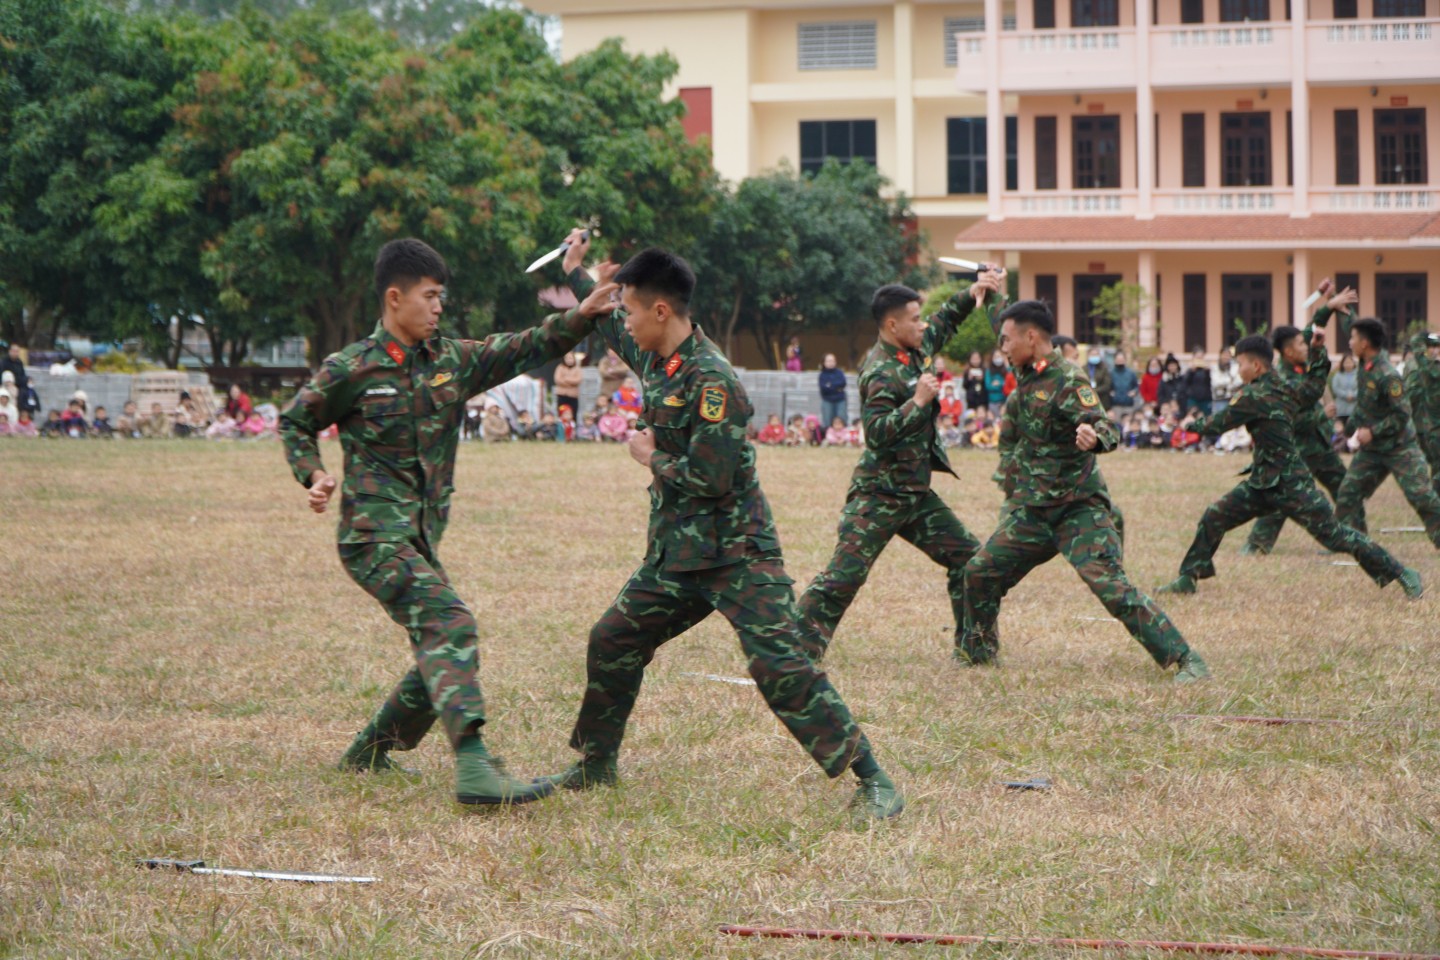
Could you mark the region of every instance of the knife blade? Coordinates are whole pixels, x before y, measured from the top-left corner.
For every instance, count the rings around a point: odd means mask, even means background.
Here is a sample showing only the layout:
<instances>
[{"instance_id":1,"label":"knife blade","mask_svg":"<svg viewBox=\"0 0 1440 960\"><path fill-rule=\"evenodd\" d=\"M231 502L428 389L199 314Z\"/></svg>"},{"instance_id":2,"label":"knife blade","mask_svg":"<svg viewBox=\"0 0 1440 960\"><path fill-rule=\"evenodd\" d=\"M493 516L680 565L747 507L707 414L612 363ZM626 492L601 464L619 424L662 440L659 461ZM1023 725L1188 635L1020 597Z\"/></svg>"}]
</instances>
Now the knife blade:
<instances>
[{"instance_id":1,"label":"knife blade","mask_svg":"<svg viewBox=\"0 0 1440 960\"><path fill-rule=\"evenodd\" d=\"M556 248L538 258L527 267L525 273L532 273L556 259L564 255L570 247L570 243L566 240ZM590 238L590 230L582 231L582 237L586 239Z\"/></svg>"}]
</instances>

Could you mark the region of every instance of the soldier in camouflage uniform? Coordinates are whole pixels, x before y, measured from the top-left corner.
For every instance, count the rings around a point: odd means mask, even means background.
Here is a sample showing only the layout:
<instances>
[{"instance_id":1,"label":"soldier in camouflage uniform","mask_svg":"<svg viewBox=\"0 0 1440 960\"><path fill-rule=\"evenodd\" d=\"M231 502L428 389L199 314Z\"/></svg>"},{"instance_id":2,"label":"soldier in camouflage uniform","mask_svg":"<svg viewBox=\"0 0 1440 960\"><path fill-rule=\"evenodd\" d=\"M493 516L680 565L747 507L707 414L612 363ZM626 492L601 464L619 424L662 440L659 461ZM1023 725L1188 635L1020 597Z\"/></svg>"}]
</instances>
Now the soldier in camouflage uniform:
<instances>
[{"instance_id":1,"label":"soldier in camouflage uniform","mask_svg":"<svg viewBox=\"0 0 1440 960\"><path fill-rule=\"evenodd\" d=\"M1262 335L1243 338L1236 346L1236 360L1244 386L1221 413L1196 419L1191 429L1211 437L1244 425L1253 439L1253 465L1245 480L1204 512L1177 579L1161 589L1161 593L1195 593L1197 580L1215 576L1213 559L1225 532L1275 510L1297 521L1327 549L1352 555L1380 587L1399 578L1408 597L1416 598L1423 592L1419 576L1361 533L1339 524L1296 448L1293 426L1324 391L1330 363L1324 348L1324 332L1314 333L1313 352L1300 387L1281 379L1273 368L1273 346Z\"/></svg>"},{"instance_id":2,"label":"soldier in camouflage uniform","mask_svg":"<svg viewBox=\"0 0 1440 960\"><path fill-rule=\"evenodd\" d=\"M1418 442L1429 464L1434 489L1440 494L1440 333L1422 332L1415 335L1410 342L1412 361L1404 376L1405 389L1411 401L1413 419Z\"/></svg>"},{"instance_id":3,"label":"soldier in camouflage uniform","mask_svg":"<svg viewBox=\"0 0 1440 960\"><path fill-rule=\"evenodd\" d=\"M616 290L623 308L598 323L597 331L641 378L646 426L630 440L629 454L651 473L651 511L645 559L590 633L587 655L587 685L570 743L582 758L547 781L570 790L617 783L617 754L647 666L660 645L692 628L717 609L736 629L751 677L775 715L831 778L853 769L860 782L853 803L864 816L882 818L900 814L904 799L876 762L867 741L823 671L811 660L790 577L786 575L770 507L760 488L746 426L753 411L738 377L723 353L688 317L695 277L683 260L662 250L643 250L616 273L611 263L602 268L603 285L597 288L580 266L590 243L576 230L564 263L571 287L581 299Z\"/></svg>"},{"instance_id":4,"label":"soldier in camouflage uniform","mask_svg":"<svg viewBox=\"0 0 1440 960\"><path fill-rule=\"evenodd\" d=\"M1015 303L1001 314L1000 346L1017 372L1017 386L1008 401L1016 435L1004 485L1012 502L998 529L966 567L964 631L955 656L963 664L992 663L998 652L997 619L1000 599L1031 570L1059 554L1063 554L1112 615L1123 624L1162 667L1177 665L1176 682L1190 682L1210 676L1205 662L1188 646L1167 616L1129 582L1120 563L1120 549L1107 488L1096 467L1095 454L1115 449L1120 436L1086 377L1051 346L1055 320L1046 304L1032 300Z\"/></svg>"},{"instance_id":5,"label":"soldier in camouflage uniform","mask_svg":"<svg viewBox=\"0 0 1440 960\"><path fill-rule=\"evenodd\" d=\"M1350 325L1350 347L1360 363L1357 379L1358 396L1355 409L1347 425L1355 453L1337 497L1337 515L1342 523L1366 533L1364 502L1392 472L1406 497L1421 518L1431 542L1440 548L1440 496L1432 487L1428 467L1418 445L1403 382L1385 354L1385 332L1379 321L1368 317Z\"/></svg>"},{"instance_id":6,"label":"soldier in camouflage uniform","mask_svg":"<svg viewBox=\"0 0 1440 960\"><path fill-rule=\"evenodd\" d=\"M1293 425L1294 443L1299 455L1319 485L1323 486L1333 500L1337 495L1346 471L1345 464L1331 444L1332 423L1320 399L1324 391L1324 383L1320 384L1319 394L1306 385L1311 357L1310 342L1317 324L1311 324L1303 331L1291 326L1281 326L1272 332L1272 342L1281 362L1273 369L1281 385L1295 393L1315 396L1312 402L1297 404ZM1286 518L1281 511L1257 519L1241 552L1252 555L1267 555L1274 547ZM1343 311L1350 315L1344 326L1347 331L1353 319L1353 304L1358 300L1354 290L1346 288L1317 310L1316 321L1322 329L1332 312ZM1324 353L1323 338L1314 351Z\"/></svg>"},{"instance_id":7,"label":"soldier in camouflage uniform","mask_svg":"<svg viewBox=\"0 0 1440 960\"><path fill-rule=\"evenodd\" d=\"M281 415L279 431L294 477L309 489L309 504L316 513L324 512L338 483L324 470L316 437L324 428L337 423L345 460L338 548L345 571L408 632L415 663L342 757L342 769L399 770L389 751L413 749L439 718L456 753L457 800L471 804L522 803L548 795L553 787L507 777L480 737L486 711L477 675L477 624L457 594L436 555L448 515L458 434L467 399L564 354L590 332L595 304L551 316L536 328L477 341L442 338L437 333L448 269L438 253L416 239L389 242L379 252L374 273L383 316L372 334L329 357Z\"/></svg>"},{"instance_id":8,"label":"soldier in camouflage uniform","mask_svg":"<svg viewBox=\"0 0 1440 960\"><path fill-rule=\"evenodd\" d=\"M872 297L871 313L881 331L861 368L860 381L865 449L855 470L838 528L838 542L828 567L816 576L800 598L800 610L815 630L817 663L823 658L836 628L887 543L898 535L946 569L957 639L964 614L963 569L980 545L931 486L932 469L954 474L937 428L939 382L932 372L934 356L987 295L998 296L1006 277L1003 269L982 271L973 286L954 295L934 316L924 320L920 314L921 295L906 286L890 285L879 288Z\"/></svg>"}]
</instances>

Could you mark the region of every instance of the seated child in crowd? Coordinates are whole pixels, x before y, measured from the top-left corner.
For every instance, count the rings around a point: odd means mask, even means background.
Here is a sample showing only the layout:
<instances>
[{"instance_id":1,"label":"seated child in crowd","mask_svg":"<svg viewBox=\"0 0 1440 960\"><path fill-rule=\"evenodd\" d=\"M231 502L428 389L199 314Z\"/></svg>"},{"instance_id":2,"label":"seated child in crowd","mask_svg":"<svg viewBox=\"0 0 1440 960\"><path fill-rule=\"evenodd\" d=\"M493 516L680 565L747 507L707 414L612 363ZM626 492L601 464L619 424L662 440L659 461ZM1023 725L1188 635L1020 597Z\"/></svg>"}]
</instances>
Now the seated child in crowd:
<instances>
[{"instance_id":1,"label":"seated child in crowd","mask_svg":"<svg viewBox=\"0 0 1440 960\"><path fill-rule=\"evenodd\" d=\"M761 429L756 439L759 444L776 445L783 443L786 437L785 429L778 414L770 414L765 427Z\"/></svg>"},{"instance_id":2,"label":"seated child in crowd","mask_svg":"<svg viewBox=\"0 0 1440 960\"><path fill-rule=\"evenodd\" d=\"M113 437L115 430L108 417L108 414L104 406L97 406L94 419L91 424L91 429L96 435L108 438Z\"/></svg>"},{"instance_id":3,"label":"seated child in crowd","mask_svg":"<svg viewBox=\"0 0 1440 960\"><path fill-rule=\"evenodd\" d=\"M798 414L791 418L789 425L785 433L784 445L788 447L798 447L807 445L809 441L808 431L806 430L804 416Z\"/></svg>"}]
</instances>

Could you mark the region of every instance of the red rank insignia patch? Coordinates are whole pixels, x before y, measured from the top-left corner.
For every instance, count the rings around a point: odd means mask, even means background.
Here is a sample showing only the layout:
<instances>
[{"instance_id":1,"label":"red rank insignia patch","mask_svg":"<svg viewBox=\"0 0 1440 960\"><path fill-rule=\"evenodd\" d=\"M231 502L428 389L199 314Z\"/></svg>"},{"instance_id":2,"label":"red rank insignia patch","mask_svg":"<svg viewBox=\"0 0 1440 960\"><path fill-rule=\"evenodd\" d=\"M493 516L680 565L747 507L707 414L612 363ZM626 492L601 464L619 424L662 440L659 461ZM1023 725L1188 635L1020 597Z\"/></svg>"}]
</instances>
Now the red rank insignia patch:
<instances>
[{"instance_id":1,"label":"red rank insignia patch","mask_svg":"<svg viewBox=\"0 0 1440 960\"><path fill-rule=\"evenodd\" d=\"M904 365L908 366L910 363L910 358L907 352L903 350L899 350L896 355L897 359Z\"/></svg>"},{"instance_id":2,"label":"red rank insignia patch","mask_svg":"<svg viewBox=\"0 0 1440 960\"><path fill-rule=\"evenodd\" d=\"M1048 368L1048 360L1043 359L1034 364L1034 370L1037 374L1042 373Z\"/></svg>"},{"instance_id":3,"label":"red rank insignia patch","mask_svg":"<svg viewBox=\"0 0 1440 960\"><path fill-rule=\"evenodd\" d=\"M1364 368L1368 372L1372 370L1373 364L1373 360L1371 361L1367 361Z\"/></svg>"},{"instance_id":4,"label":"red rank insignia patch","mask_svg":"<svg viewBox=\"0 0 1440 960\"><path fill-rule=\"evenodd\" d=\"M404 349L397 343L393 341L386 344L385 350L392 360L399 364L403 364L406 355Z\"/></svg>"},{"instance_id":5,"label":"red rank insignia patch","mask_svg":"<svg viewBox=\"0 0 1440 960\"><path fill-rule=\"evenodd\" d=\"M665 366L665 373L667 377L673 376L676 371L682 365L683 361L680 355L676 353L668 360Z\"/></svg>"}]
</instances>

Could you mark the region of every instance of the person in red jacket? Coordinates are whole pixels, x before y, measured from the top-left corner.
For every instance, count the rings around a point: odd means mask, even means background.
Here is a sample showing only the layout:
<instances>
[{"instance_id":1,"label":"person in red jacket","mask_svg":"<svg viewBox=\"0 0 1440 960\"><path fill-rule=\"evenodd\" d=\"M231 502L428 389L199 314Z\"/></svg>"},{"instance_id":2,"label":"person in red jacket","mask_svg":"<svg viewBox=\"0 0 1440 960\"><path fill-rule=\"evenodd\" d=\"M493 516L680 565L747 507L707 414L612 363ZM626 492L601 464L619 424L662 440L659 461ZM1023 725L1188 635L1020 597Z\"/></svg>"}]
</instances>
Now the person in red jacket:
<instances>
[{"instance_id":1,"label":"person in red jacket","mask_svg":"<svg viewBox=\"0 0 1440 960\"><path fill-rule=\"evenodd\" d=\"M770 445L779 445L784 443L786 439L786 431L779 414L771 414L765 427L761 429L756 439L758 443Z\"/></svg>"},{"instance_id":2,"label":"person in red jacket","mask_svg":"<svg viewBox=\"0 0 1440 960\"><path fill-rule=\"evenodd\" d=\"M1163 369L1161 362L1158 358L1152 358L1148 363L1145 372L1140 381L1139 392L1145 405L1153 408L1158 402L1158 395Z\"/></svg>"},{"instance_id":3,"label":"person in red jacket","mask_svg":"<svg viewBox=\"0 0 1440 960\"><path fill-rule=\"evenodd\" d=\"M251 399L242 389L239 384L232 384L229 390L228 398L225 405L225 412L230 418L238 423L245 423L253 409Z\"/></svg>"}]
</instances>

